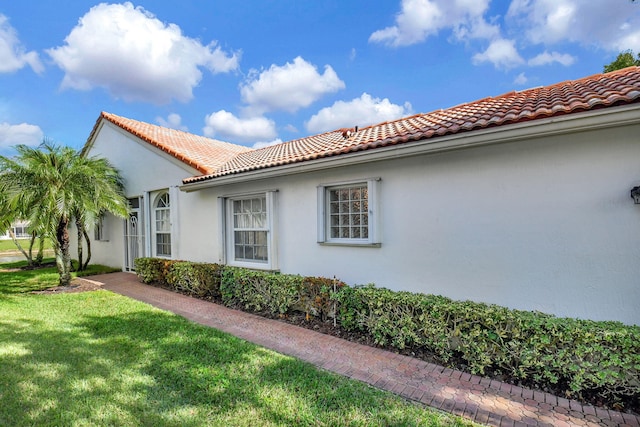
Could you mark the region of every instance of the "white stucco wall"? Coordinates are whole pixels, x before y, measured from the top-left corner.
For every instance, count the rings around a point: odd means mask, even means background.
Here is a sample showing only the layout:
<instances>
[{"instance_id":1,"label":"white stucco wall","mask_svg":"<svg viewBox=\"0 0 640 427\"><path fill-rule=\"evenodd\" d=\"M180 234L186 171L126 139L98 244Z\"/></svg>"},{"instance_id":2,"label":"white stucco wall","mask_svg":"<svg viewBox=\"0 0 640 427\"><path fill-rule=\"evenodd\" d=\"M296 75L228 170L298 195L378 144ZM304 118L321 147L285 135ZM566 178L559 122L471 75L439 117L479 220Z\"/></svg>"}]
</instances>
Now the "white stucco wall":
<instances>
[{"instance_id":1,"label":"white stucco wall","mask_svg":"<svg viewBox=\"0 0 640 427\"><path fill-rule=\"evenodd\" d=\"M640 324L640 275L637 268L640 257L640 205L634 205L628 191L640 182L640 125L636 125L457 150L356 165L178 193L171 206L178 206L172 238L177 240L173 258L214 262L221 261L219 197L266 190L278 190L277 238L280 272L336 277L350 284L374 283L387 288L445 295L454 299L483 301L526 310L539 310L557 315ZM317 243L317 185L380 177L381 248L326 246ZM128 197L178 185L183 178L197 173L131 140L124 132L108 127L102 129L90 153L108 157L124 174ZM122 220L110 224L110 242L94 242L94 261L120 267L123 257Z\"/></svg>"},{"instance_id":2,"label":"white stucco wall","mask_svg":"<svg viewBox=\"0 0 640 427\"><path fill-rule=\"evenodd\" d=\"M107 121L100 129L89 150L89 155L107 158L120 172L123 177L128 198L139 197L147 198L148 202L143 202L143 226L145 230L146 248L145 256L154 256L153 225L153 204L160 192L169 191L171 198L172 224L171 222L172 258L206 261L215 261L214 255L207 253L207 239L203 239L202 224L206 224L206 217L195 215L197 219L193 220L191 216L198 213L206 214L206 207L202 207L202 195L198 193L184 193L178 190L183 178L198 175L198 171L138 139ZM106 216L108 241L92 241L92 262L117 267L124 267L124 220L110 216ZM73 243L75 249L75 238Z\"/></svg>"},{"instance_id":3,"label":"white stucco wall","mask_svg":"<svg viewBox=\"0 0 640 427\"><path fill-rule=\"evenodd\" d=\"M197 223L217 223L215 196L256 190L279 189L278 247L280 272L308 275L336 276L350 284L372 283L393 289L439 294L462 300L470 299L526 310L537 310L563 316L640 323L640 278L637 267L640 256L640 206L634 205L628 191L640 182L640 126L629 127L538 139L393 160L204 190ZM382 246L378 248L325 246L317 243L317 212L316 187L320 184L363 179L381 177ZM217 227L210 229L217 236Z\"/></svg>"}]
</instances>

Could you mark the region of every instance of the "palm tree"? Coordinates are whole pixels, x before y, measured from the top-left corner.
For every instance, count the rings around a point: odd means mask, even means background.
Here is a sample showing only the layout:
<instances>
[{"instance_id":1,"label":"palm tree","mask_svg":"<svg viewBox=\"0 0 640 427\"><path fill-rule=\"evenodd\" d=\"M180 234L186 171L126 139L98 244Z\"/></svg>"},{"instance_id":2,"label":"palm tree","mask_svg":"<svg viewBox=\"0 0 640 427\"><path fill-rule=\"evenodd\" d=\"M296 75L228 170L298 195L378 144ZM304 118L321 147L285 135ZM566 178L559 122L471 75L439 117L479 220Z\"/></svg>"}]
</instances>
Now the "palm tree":
<instances>
[{"instance_id":1,"label":"palm tree","mask_svg":"<svg viewBox=\"0 0 640 427\"><path fill-rule=\"evenodd\" d=\"M128 213L128 205L122 190L122 182L118 172L105 159L81 156L77 151L69 147L57 146L45 140L37 149L18 144L15 148L18 154L15 158L0 157L0 192L6 199L7 205L11 210L23 212L25 217L31 224L42 228L52 240L61 286L69 285L71 278L71 267L69 226L75 214L81 217L83 226L89 224L102 212L110 212L120 217L126 217Z\"/></svg>"},{"instance_id":2,"label":"palm tree","mask_svg":"<svg viewBox=\"0 0 640 427\"><path fill-rule=\"evenodd\" d=\"M86 229L91 229L105 212L111 212L124 218L128 216L128 202L124 195L124 187L122 179L118 172L106 159L94 157L88 158L80 154L83 163L87 162L93 174L92 182L93 186L86 189L89 204L80 203L72 208L72 216L75 222L77 234L78 271L86 269L91 257L90 239ZM87 258L83 261L83 239L87 244ZM94 177L100 176L104 185L95 185L98 183ZM105 189L109 189L110 193L105 195Z\"/></svg>"}]
</instances>

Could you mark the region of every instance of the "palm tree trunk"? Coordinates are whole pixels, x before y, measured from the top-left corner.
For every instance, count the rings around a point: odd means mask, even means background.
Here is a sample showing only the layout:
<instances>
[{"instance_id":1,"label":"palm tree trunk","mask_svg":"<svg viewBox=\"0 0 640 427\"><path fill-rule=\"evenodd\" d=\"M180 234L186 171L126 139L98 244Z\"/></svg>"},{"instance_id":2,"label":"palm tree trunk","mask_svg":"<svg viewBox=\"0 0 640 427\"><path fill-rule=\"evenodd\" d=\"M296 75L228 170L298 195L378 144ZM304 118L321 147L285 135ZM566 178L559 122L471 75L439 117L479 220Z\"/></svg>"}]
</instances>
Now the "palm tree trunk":
<instances>
[{"instance_id":1,"label":"palm tree trunk","mask_svg":"<svg viewBox=\"0 0 640 427\"><path fill-rule=\"evenodd\" d=\"M39 243L38 252L34 261L36 265L41 265L44 257L44 245L45 241L43 235L39 236Z\"/></svg>"},{"instance_id":2,"label":"palm tree trunk","mask_svg":"<svg viewBox=\"0 0 640 427\"><path fill-rule=\"evenodd\" d=\"M82 270L86 270L89 264L92 255L91 252L91 245L89 236L85 228L83 228L83 233L87 246L87 258L82 269Z\"/></svg>"},{"instance_id":3,"label":"palm tree trunk","mask_svg":"<svg viewBox=\"0 0 640 427\"><path fill-rule=\"evenodd\" d=\"M30 259L33 260L33 247L35 243L36 237L37 236L35 231L32 231L31 234L28 253Z\"/></svg>"},{"instance_id":4,"label":"palm tree trunk","mask_svg":"<svg viewBox=\"0 0 640 427\"><path fill-rule=\"evenodd\" d=\"M82 271L84 263L83 256L83 232L84 228L82 222L77 215L75 221L77 232L77 250L78 264L77 271Z\"/></svg>"},{"instance_id":5,"label":"palm tree trunk","mask_svg":"<svg viewBox=\"0 0 640 427\"><path fill-rule=\"evenodd\" d=\"M69 286L71 279L71 259L69 250L70 242L68 228L69 219L64 215L60 217L56 231L56 238L57 242L56 247L56 262L59 274L59 282L60 286Z\"/></svg>"},{"instance_id":6,"label":"palm tree trunk","mask_svg":"<svg viewBox=\"0 0 640 427\"><path fill-rule=\"evenodd\" d=\"M12 228L9 228L9 233L12 240L19 250L25 257L27 259L28 265L29 267L33 266L33 261L30 255L30 253L28 253L23 249L18 240Z\"/></svg>"}]
</instances>

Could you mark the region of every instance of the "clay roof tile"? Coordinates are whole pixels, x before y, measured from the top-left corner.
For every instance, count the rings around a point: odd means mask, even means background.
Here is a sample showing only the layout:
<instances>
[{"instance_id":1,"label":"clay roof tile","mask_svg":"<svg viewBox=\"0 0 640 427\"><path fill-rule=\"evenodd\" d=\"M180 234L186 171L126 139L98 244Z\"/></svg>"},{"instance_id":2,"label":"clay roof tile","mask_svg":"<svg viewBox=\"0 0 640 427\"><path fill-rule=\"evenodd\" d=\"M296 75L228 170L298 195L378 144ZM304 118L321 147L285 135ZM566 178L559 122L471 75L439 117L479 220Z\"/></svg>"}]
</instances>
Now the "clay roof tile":
<instances>
[{"instance_id":1,"label":"clay roof tile","mask_svg":"<svg viewBox=\"0 0 640 427\"><path fill-rule=\"evenodd\" d=\"M185 183L202 181L218 177L316 159L400 144L409 144L413 141L437 138L447 135L473 131L490 127L523 122L617 105L640 102L640 67L630 67L625 69L605 74L599 74L572 81L561 82L553 85L509 93L423 114L419 114L393 121L381 123L359 129L345 138L343 129L306 137L257 150L240 152L222 164L211 173L186 179Z\"/></svg>"},{"instance_id":2,"label":"clay roof tile","mask_svg":"<svg viewBox=\"0 0 640 427\"><path fill-rule=\"evenodd\" d=\"M130 119L106 112L102 112L89 138L91 140L97 129L99 122L103 119L108 121L148 143L171 155L177 159L197 170L203 174L212 174L236 155L252 150L250 148L208 138L177 130Z\"/></svg>"}]
</instances>

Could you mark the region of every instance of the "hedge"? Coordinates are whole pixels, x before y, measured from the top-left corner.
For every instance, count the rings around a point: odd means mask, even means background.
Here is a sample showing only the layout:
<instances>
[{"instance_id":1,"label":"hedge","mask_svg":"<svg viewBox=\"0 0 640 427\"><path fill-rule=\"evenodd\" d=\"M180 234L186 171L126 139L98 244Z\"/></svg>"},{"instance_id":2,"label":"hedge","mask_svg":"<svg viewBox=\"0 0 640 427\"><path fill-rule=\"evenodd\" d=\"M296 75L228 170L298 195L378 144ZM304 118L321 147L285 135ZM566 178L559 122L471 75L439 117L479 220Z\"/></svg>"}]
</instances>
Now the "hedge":
<instances>
[{"instance_id":1,"label":"hedge","mask_svg":"<svg viewBox=\"0 0 640 427\"><path fill-rule=\"evenodd\" d=\"M390 345L399 349L409 346L422 347L446 362L456 357L463 359L471 373L484 374L490 372L505 373L514 378L543 387L547 384L566 386L568 396L581 396L585 391L596 392L614 401L622 397L640 398L640 327L624 325L618 322L602 322L555 317L547 314L514 310L499 306L468 301L455 301L445 297L405 292L397 292L371 286L343 288L335 297L340 303L338 316L343 327L348 330L359 330L368 334L380 345Z\"/></svg>"},{"instance_id":2,"label":"hedge","mask_svg":"<svg viewBox=\"0 0 640 427\"><path fill-rule=\"evenodd\" d=\"M135 263L137 273L145 283L156 283L194 296L220 299L224 305L282 316L295 310L324 320L335 316L346 331L359 331L368 335L378 344L398 348L421 348L435 355L447 365L462 360L470 372L476 374L506 374L515 379L544 388L549 385L566 389L567 397L581 397L585 392L596 393L612 402L640 398L640 327L624 325L618 322L602 322L555 317L544 313L513 310L495 305L465 301L455 301L442 296L393 291L371 285L351 287L335 279L282 274L209 264L146 258L138 258Z\"/></svg>"}]
</instances>

